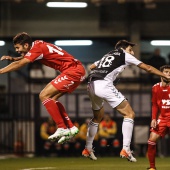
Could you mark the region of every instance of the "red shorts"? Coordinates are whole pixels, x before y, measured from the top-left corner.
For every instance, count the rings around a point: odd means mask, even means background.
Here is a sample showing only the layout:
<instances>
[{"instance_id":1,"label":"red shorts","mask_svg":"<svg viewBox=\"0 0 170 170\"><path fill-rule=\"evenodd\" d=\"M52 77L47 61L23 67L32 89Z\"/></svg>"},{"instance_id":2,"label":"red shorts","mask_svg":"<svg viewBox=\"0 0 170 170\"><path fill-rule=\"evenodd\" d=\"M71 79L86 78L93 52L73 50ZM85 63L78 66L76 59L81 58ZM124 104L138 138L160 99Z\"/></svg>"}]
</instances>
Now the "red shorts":
<instances>
[{"instance_id":1,"label":"red shorts","mask_svg":"<svg viewBox=\"0 0 170 170\"><path fill-rule=\"evenodd\" d=\"M150 131L155 133L161 136L162 137L163 137L170 132L170 119L169 118L165 118L159 117L159 119L157 121L157 127L155 128L151 128L151 130Z\"/></svg>"},{"instance_id":2,"label":"red shorts","mask_svg":"<svg viewBox=\"0 0 170 170\"><path fill-rule=\"evenodd\" d=\"M59 91L65 93L70 93L74 91L80 84L84 79L85 77L85 71L84 67L80 64L79 64L75 67L71 67L66 71L63 73L62 73L54 79L51 82L52 85Z\"/></svg>"}]
</instances>

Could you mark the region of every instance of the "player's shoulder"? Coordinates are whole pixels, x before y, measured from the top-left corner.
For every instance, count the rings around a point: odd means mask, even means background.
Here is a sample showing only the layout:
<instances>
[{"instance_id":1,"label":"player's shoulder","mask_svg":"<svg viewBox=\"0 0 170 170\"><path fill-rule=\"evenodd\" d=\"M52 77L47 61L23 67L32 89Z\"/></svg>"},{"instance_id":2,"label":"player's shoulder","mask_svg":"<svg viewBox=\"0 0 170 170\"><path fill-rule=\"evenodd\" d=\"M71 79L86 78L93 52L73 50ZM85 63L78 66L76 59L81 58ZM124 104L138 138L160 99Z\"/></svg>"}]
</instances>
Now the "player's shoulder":
<instances>
[{"instance_id":1,"label":"player's shoulder","mask_svg":"<svg viewBox=\"0 0 170 170\"><path fill-rule=\"evenodd\" d=\"M45 41L41 40L35 40L32 45L32 46L31 50L36 51L41 51L42 49L46 49L47 47L47 43Z\"/></svg>"},{"instance_id":2,"label":"player's shoulder","mask_svg":"<svg viewBox=\"0 0 170 170\"><path fill-rule=\"evenodd\" d=\"M161 82L159 82L155 84L152 86L152 89L157 89L161 87L161 85L162 87Z\"/></svg>"},{"instance_id":3,"label":"player's shoulder","mask_svg":"<svg viewBox=\"0 0 170 170\"><path fill-rule=\"evenodd\" d=\"M123 53L125 52L121 49L115 49L113 50L108 52L107 54L108 54L121 55L119 54Z\"/></svg>"},{"instance_id":4,"label":"player's shoulder","mask_svg":"<svg viewBox=\"0 0 170 170\"><path fill-rule=\"evenodd\" d=\"M33 47L39 47L46 44L46 42L42 40L35 40L33 43Z\"/></svg>"},{"instance_id":5,"label":"player's shoulder","mask_svg":"<svg viewBox=\"0 0 170 170\"><path fill-rule=\"evenodd\" d=\"M36 40L35 39L34 44L41 44L45 42L42 40Z\"/></svg>"}]
</instances>

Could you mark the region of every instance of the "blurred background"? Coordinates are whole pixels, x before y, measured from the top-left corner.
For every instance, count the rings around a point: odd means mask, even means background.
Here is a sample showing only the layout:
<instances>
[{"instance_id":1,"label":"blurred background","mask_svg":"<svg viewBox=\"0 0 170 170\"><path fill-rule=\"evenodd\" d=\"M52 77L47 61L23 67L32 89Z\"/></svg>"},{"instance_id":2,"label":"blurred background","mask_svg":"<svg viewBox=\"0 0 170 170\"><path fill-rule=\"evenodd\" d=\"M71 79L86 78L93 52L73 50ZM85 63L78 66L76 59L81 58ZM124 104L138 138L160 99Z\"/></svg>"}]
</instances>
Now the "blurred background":
<instances>
[{"instance_id":1,"label":"blurred background","mask_svg":"<svg viewBox=\"0 0 170 170\"><path fill-rule=\"evenodd\" d=\"M0 56L5 55L17 56L13 48L12 39L18 32L27 32L34 40L39 39L55 44L59 40L88 40L89 44L79 45L81 44L74 45L69 42L69 44L60 44L59 46L71 54L82 62L86 69L88 75L90 64L99 59L105 54L113 49L117 41L124 38L137 44L134 48L136 57L146 63L153 65L159 69L161 63L150 59L154 57L162 58L166 64L170 64L170 12L169 8L170 4L170 0L81 0L77 1L73 0L50 1L44 0L0 0ZM41 65L34 63L17 71L2 75L0 75L0 154L14 154L22 156L27 154L38 155L42 155L43 145L41 134L41 125L48 120L48 114L39 100L38 94L45 86L49 82L60 73ZM128 99L136 113L135 125L133 137L132 146L138 156L145 156L151 116L151 88L154 83L161 81L159 77L151 76L135 67L129 67L120 75L117 87ZM86 92L86 84L84 81L74 93L65 96L60 99L72 119L81 126L87 118L91 118L92 114L90 102ZM122 138L121 129L122 117L105 102L105 110L117 124L117 131L116 136L121 146ZM158 156L170 156L170 150L168 146L170 140L168 135L158 145ZM82 2L81 7L66 7L72 2ZM64 7L54 7L54 2L65 2ZM72 156L81 156L80 146L74 145L77 150L77 154ZM1 68L9 64L9 61L0 61ZM64 149L67 156L70 151L67 145ZM102 146L97 144L100 151ZM64 148L57 146L59 150ZM112 151L117 153L119 149ZM109 144L109 147L113 146Z\"/></svg>"}]
</instances>

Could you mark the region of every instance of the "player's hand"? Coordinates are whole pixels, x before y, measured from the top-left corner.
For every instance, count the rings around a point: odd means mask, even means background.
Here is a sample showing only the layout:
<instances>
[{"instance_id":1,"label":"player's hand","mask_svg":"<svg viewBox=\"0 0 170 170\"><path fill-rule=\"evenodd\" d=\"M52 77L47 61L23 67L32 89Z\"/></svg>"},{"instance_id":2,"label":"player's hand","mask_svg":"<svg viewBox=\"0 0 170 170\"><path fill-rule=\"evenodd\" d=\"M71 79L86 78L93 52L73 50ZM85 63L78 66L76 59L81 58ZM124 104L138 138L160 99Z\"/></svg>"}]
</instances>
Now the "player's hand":
<instances>
[{"instance_id":1,"label":"player's hand","mask_svg":"<svg viewBox=\"0 0 170 170\"><path fill-rule=\"evenodd\" d=\"M157 124L156 118L155 120L154 118L151 122L151 126L152 128L156 128Z\"/></svg>"},{"instance_id":2,"label":"player's hand","mask_svg":"<svg viewBox=\"0 0 170 170\"><path fill-rule=\"evenodd\" d=\"M3 60L8 60L13 61L14 60L13 57L9 56L2 56L0 60L2 61Z\"/></svg>"}]
</instances>

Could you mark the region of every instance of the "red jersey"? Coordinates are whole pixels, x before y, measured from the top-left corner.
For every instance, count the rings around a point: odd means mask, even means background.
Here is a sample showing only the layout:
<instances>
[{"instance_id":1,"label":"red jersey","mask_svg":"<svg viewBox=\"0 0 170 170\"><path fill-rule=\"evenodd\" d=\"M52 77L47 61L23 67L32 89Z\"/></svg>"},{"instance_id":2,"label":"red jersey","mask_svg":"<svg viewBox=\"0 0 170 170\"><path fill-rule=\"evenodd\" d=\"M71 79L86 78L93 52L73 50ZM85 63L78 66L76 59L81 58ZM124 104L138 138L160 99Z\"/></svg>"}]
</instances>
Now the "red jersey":
<instances>
[{"instance_id":1,"label":"red jersey","mask_svg":"<svg viewBox=\"0 0 170 170\"><path fill-rule=\"evenodd\" d=\"M166 86L162 86L162 83L161 82L156 84L152 87L152 119L157 119L157 113L160 113L160 117L167 118L169 119L170 117L170 85Z\"/></svg>"},{"instance_id":2,"label":"red jersey","mask_svg":"<svg viewBox=\"0 0 170 170\"><path fill-rule=\"evenodd\" d=\"M41 40L37 40L33 42L32 47L29 51L25 56L25 58L29 59L32 63L33 62L36 60L37 60L43 64L47 66L56 69L54 70L58 70L63 73L67 72L67 68L68 69L72 67L76 67L75 66L78 62L80 65L80 62L71 55L65 51L61 48L50 43L45 42Z\"/></svg>"}]
</instances>

